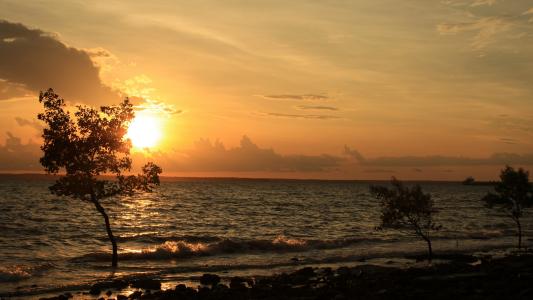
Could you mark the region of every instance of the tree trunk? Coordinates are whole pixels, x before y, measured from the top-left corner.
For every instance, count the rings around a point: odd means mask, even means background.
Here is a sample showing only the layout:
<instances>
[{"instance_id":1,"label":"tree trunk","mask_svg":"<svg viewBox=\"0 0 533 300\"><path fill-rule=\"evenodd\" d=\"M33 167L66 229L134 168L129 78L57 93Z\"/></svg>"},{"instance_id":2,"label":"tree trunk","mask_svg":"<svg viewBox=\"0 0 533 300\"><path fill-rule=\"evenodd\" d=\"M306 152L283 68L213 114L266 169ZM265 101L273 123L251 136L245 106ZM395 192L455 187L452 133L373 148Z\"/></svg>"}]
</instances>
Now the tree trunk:
<instances>
[{"instance_id":1,"label":"tree trunk","mask_svg":"<svg viewBox=\"0 0 533 300\"><path fill-rule=\"evenodd\" d=\"M118 266L118 261L117 244L114 236L111 229L108 215L95 197L93 197L92 201L94 204L96 208L101 214L104 217L106 229L109 239L112 245L112 267L115 267L114 268Z\"/></svg>"},{"instance_id":2,"label":"tree trunk","mask_svg":"<svg viewBox=\"0 0 533 300\"><path fill-rule=\"evenodd\" d=\"M432 246L431 241L429 237L423 236L423 239L427 242L428 250L428 261L431 262L432 260L433 254L432 250Z\"/></svg>"},{"instance_id":3,"label":"tree trunk","mask_svg":"<svg viewBox=\"0 0 533 300\"><path fill-rule=\"evenodd\" d=\"M522 231L521 224L519 218L517 218L515 219L518 229L518 247L519 251L521 250L522 246Z\"/></svg>"}]
</instances>

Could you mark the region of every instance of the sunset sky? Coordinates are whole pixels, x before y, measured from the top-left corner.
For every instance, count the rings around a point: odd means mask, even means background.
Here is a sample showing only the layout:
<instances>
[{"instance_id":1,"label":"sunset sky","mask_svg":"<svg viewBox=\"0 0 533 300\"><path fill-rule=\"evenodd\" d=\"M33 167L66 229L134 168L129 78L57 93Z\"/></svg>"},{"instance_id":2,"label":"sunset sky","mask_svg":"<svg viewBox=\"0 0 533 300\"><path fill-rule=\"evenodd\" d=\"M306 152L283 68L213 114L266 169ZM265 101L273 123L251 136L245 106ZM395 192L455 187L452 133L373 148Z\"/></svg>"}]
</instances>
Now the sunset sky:
<instances>
[{"instance_id":1,"label":"sunset sky","mask_svg":"<svg viewBox=\"0 0 533 300\"><path fill-rule=\"evenodd\" d=\"M479 179L495 179L504 164L533 167L533 2L528 0L438 0L278 1L274 0L182 1L38 1L0 0L0 172L33 172L43 170L38 164L41 127L35 116L42 108L38 101L38 92L51 87L71 104L99 105L117 103L125 96L133 98L139 113L156 114L162 128L160 143L148 152L136 150L134 156L137 161L154 160L163 167L164 175L350 179L385 179L395 176L402 179L459 180L471 175Z\"/></svg>"}]
</instances>

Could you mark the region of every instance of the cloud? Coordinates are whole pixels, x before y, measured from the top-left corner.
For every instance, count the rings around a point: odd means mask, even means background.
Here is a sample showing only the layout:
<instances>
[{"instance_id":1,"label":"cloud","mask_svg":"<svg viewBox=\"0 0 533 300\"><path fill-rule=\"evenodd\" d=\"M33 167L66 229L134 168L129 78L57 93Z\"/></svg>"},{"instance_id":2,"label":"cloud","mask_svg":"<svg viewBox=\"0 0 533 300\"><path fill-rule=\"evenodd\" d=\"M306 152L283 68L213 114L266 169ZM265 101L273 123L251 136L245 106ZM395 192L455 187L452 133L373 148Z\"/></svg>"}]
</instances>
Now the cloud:
<instances>
[{"instance_id":1,"label":"cloud","mask_svg":"<svg viewBox=\"0 0 533 300\"><path fill-rule=\"evenodd\" d=\"M523 15L528 16L533 15L533 7L530 8L526 11L523 13ZM532 17L527 21L532 22L533 22L533 17Z\"/></svg>"},{"instance_id":2,"label":"cloud","mask_svg":"<svg viewBox=\"0 0 533 300\"><path fill-rule=\"evenodd\" d=\"M174 115L181 114L183 111L175 108L174 105L170 105L159 101L147 99L142 103L141 104L134 106L136 110L153 112L159 114L170 115Z\"/></svg>"},{"instance_id":3,"label":"cloud","mask_svg":"<svg viewBox=\"0 0 533 300\"><path fill-rule=\"evenodd\" d=\"M300 95L294 94L280 94L278 95L260 95L262 98L270 100L283 100L304 101L320 101L329 100L330 98L326 96L322 95L314 94L304 94Z\"/></svg>"},{"instance_id":4,"label":"cloud","mask_svg":"<svg viewBox=\"0 0 533 300\"><path fill-rule=\"evenodd\" d=\"M443 23L438 25L437 29L440 34L454 35L459 33L468 32L478 32L472 39L471 44L472 50L481 50L483 49L495 41L495 37L500 34L507 32L514 26L512 18L508 17L483 17L472 22L454 23Z\"/></svg>"},{"instance_id":5,"label":"cloud","mask_svg":"<svg viewBox=\"0 0 533 300\"><path fill-rule=\"evenodd\" d=\"M448 5L457 6L468 6L472 7L485 6L491 6L497 3L499 1L497 0L446 0L441 2Z\"/></svg>"},{"instance_id":6,"label":"cloud","mask_svg":"<svg viewBox=\"0 0 533 300\"><path fill-rule=\"evenodd\" d=\"M519 0L508 2L492 0L484 0L462 1L445 1L444 3L453 6L460 6L464 13L469 18L464 22L454 22L442 23L437 26L437 30L440 34L445 35L469 34L470 46L474 51L480 51L484 50L490 46L494 46L501 49L509 47L508 41L512 40L523 39L529 36L531 32L528 22L533 21L528 16L528 12L532 9L526 10L531 5L525 0ZM482 6L485 7L482 9L477 9ZM520 48L525 45L519 45Z\"/></svg>"},{"instance_id":7,"label":"cloud","mask_svg":"<svg viewBox=\"0 0 533 300\"><path fill-rule=\"evenodd\" d=\"M58 40L56 36L37 29L31 29L22 24L8 22L0 20L0 78L12 86L22 86L27 90L37 93L50 87L67 100L72 101L78 101L91 104L115 102L120 99L118 94L102 83L99 76L99 69L90 57L96 55L103 55L102 51L95 53L68 46Z\"/></svg>"},{"instance_id":8,"label":"cloud","mask_svg":"<svg viewBox=\"0 0 533 300\"><path fill-rule=\"evenodd\" d=\"M344 147L344 154L353 158L358 162L363 164L367 161L366 160L360 152L354 149L349 148L346 144Z\"/></svg>"},{"instance_id":9,"label":"cloud","mask_svg":"<svg viewBox=\"0 0 533 300\"><path fill-rule=\"evenodd\" d=\"M11 133L7 132L7 138L5 144L0 146L0 171L40 171L42 168L39 163L39 159L41 152L39 145L30 141L29 143L25 144L22 143L20 138L13 136Z\"/></svg>"},{"instance_id":10,"label":"cloud","mask_svg":"<svg viewBox=\"0 0 533 300\"><path fill-rule=\"evenodd\" d=\"M33 128L39 132L43 132L42 131L44 127L42 123L35 119L31 120L25 119L20 117L16 117L15 119L18 125L23 127L24 126L28 126L32 128Z\"/></svg>"},{"instance_id":11,"label":"cloud","mask_svg":"<svg viewBox=\"0 0 533 300\"><path fill-rule=\"evenodd\" d=\"M284 118L303 119L315 119L322 120L335 119L339 119L339 117L330 115L307 114L295 114L275 113L264 113L264 115L268 116Z\"/></svg>"},{"instance_id":12,"label":"cloud","mask_svg":"<svg viewBox=\"0 0 533 300\"><path fill-rule=\"evenodd\" d=\"M474 0L472 4L470 5L473 7L485 5L491 6L495 4L498 1L496 0Z\"/></svg>"},{"instance_id":13,"label":"cloud","mask_svg":"<svg viewBox=\"0 0 533 300\"><path fill-rule=\"evenodd\" d=\"M324 110L337 111L338 109L338 108L330 106L309 105L308 105L298 105L297 108L303 110Z\"/></svg>"},{"instance_id":14,"label":"cloud","mask_svg":"<svg viewBox=\"0 0 533 300\"><path fill-rule=\"evenodd\" d=\"M10 83L5 80L0 79L0 101L5 100L7 100L20 97L24 97L29 96L29 91L25 89L23 85L19 84L14 84Z\"/></svg>"},{"instance_id":15,"label":"cloud","mask_svg":"<svg viewBox=\"0 0 533 300\"><path fill-rule=\"evenodd\" d=\"M516 165L533 165L533 153L527 154L505 153L496 153L484 158L473 158L457 156L442 156L438 155L424 156L406 156L388 157L366 158L364 157L356 150L351 149L347 146L345 146L344 154L352 158L358 163L365 166L408 167L450 166L465 166Z\"/></svg>"},{"instance_id":16,"label":"cloud","mask_svg":"<svg viewBox=\"0 0 533 300\"><path fill-rule=\"evenodd\" d=\"M396 171L387 169L366 169L368 170L363 170L363 172L368 173L396 173Z\"/></svg>"},{"instance_id":17,"label":"cloud","mask_svg":"<svg viewBox=\"0 0 533 300\"><path fill-rule=\"evenodd\" d=\"M224 171L247 172L263 171L286 172L306 172L327 171L336 169L346 159L341 157L323 154L314 156L297 154L293 155L283 155L276 152L273 149L261 148L250 140L247 136L243 136L238 147L231 148L227 148L218 140L213 143L210 140L202 139L195 143L194 148L181 154L181 157L173 155L174 161L166 168L175 171Z\"/></svg>"},{"instance_id":18,"label":"cloud","mask_svg":"<svg viewBox=\"0 0 533 300\"><path fill-rule=\"evenodd\" d=\"M526 117L528 118L504 115L499 115L499 116L488 121L488 125L490 126L493 131L498 130L507 130L516 131L529 134L533 133L533 117Z\"/></svg>"},{"instance_id":19,"label":"cloud","mask_svg":"<svg viewBox=\"0 0 533 300\"><path fill-rule=\"evenodd\" d=\"M500 138L500 141L504 142L502 143L511 144L517 144L518 141L514 139L508 138Z\"/></svg>"}]
</instances>

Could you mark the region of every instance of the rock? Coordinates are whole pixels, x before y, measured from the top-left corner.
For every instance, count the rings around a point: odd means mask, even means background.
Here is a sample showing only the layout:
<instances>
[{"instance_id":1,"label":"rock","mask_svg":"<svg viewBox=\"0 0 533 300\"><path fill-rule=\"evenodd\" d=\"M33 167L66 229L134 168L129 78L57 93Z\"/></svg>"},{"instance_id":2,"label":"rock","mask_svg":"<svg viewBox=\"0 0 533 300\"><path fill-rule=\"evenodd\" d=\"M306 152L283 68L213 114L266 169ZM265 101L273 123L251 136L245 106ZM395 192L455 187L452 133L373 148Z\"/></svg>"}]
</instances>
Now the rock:
<instances>
[{"instance_id":1,"label":"rock","mask_svg":"<svg viewBox=\"0 0 533 300\"><path fill-rule=\"evenodd\" d=\"M311 267L306 267L301 269L300 269L293 273L293 275L296 275L305 277L309 278L314 276L316 275L314 269Z\"/></svg>"},{"instance_id":2,"label":"rock","mask_svg":"<svg viewBox=\"0 0 533 300\"><path fill-rule=\"evenodd\" d=\"M227 285L223 284L219 284L215 286L214 289L219 290L226 290L230 288Z\"/></svg>"},{"instance_id":3,"label":"rock","mask_svg":"<svg viewBox=\"0 0 533 300\"><path fill-rule=\"evenodd\" d=\"M101 292L100 287L96 285L93 285L89 291L89 294L94 295L95 295L95 296L100 294Z\"/></svg>"},{"instance_id":4,"label":"rock","mask_svg":"<svg viewBox=\"0 0 533 300\"><path fill-rule=\"evenodd\" d=\"M341 276L346 276L351 274L351 272L349 268L347 267L341 267L337 269L337 274Z\"/></svg>"},{"instance_id":5,"label":"rock","mask_svg":"<svg viewBox=\"0 0 533 300\"><path fill-rule=\"evenodd\" d=\"M220 281L221 280L219 276L215 274L203 274L200 279L200 284L205 285L207 285L213 287L217 285Z\"/></svg>"},{"instance_id":6,"label":"rock","mask_svg":"<svg viewBox=\"0 0 533 300\"><path fill-rule=\"evenodd\" d=\"M175 290L178 291L183 291L187 290L187 289L186 285L182 284L180 284L176 286Z\"/></svg>"},{"instance_id":7,"label":"rock","mask_svg":"<svg viewBox=\"0 0 533 300\"><path fill-rule=\"evenodd\" d=\"M109 289L106 293L106 294L108 297L112 295L112 291L110 290Z\"/></svg>"},{"instance_id":8,"label":"rock","mask_svg":"<svg viewBox=\"0 0 533 300\"><path fill-rule=\"evenodd\" d=\"M161 288L161 283L159 280L146 278L148 279L138 279L132 282L131 286L135 288L139 288L149 290L160 290Z\"/></svg>"},{"instance_id":9,"label":"rock","mask_svg":"<svg viewBox=\"0 0 533 300\"><path fill-rule=\"evenodd\" d=\"M311 279L315 277L317 275L312 267L307 267L298 270L288 276L288 282L294 285L305 285L310 283Z\"/></svg>"},{"instance_id":10,"label":"rock","mask_svg":"<svg viewBox=\"0 0 533 300\"><path fill-rule=\"evenodd\" d=\"M93 284L92 288L90 289L95 291L98 290L98 294L92 294L91 292L89 293L93 295L97 295L104 289L115 289L119 290L128 287L129 284L125 281L124 280L116 279L116 280L104 282L100 282Z\"/></svg>"},{"instance_id":11,"label":"rock","mask_svg":"<svg viewBox=\"0 0 533 300\"><path fill-rule=\"evenodd\" d=\"M123 295L117 295L117 300L126 300L129 298L127 296Z\"/></svg>"},{"instance_id":12,"label":"rock","mask_svg":"<svg viewBox=\"0 0 533 300\"><path fill-rule=\"evenodd\" d=\"M141 291L136 291L134 292L128 296L128 299L141 299L142 293Z\"/></svg>"},{"instance_id":13,"label":"rock","mask_svg":"<svg viewBox=\"0 0 533 300\"><path fill-rule=\"evenodd\" d=\"M230 289L242 289L246 288L245 282L246 284L246 279L245 279L241 277L233 277L230 282Z\"/></svg>"},{"instance_id":14,"label":"rock","mask_svg":"<svg viewBox=\"0 0 533 300\"><path fill-rule=\"evenodd\" d=\"M67 300L68 298L68 297L64 295L60 295L58 296L47 298L39 298L39 300Z\"/></svg>"}]
</instances>

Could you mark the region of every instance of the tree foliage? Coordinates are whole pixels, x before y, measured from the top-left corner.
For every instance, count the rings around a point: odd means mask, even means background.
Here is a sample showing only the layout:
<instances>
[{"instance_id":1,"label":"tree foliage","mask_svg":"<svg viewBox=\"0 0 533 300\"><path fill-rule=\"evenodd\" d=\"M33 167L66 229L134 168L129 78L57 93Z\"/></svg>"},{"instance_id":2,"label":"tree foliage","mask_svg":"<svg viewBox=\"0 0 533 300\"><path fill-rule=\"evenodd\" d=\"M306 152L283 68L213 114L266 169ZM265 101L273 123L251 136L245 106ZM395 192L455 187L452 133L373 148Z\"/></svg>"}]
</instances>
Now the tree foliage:
<instances>
[{"instance_id":1,"label":"tree foliage","mask_svg":"<svg viewBox=\"0 0 533 300\"><path fill-rule=\"evenodd\" d=\"M111 106L103 106L98 109L80 105L76 106L77 110L73 114L68 111L64 100L50 89L40 93L39 100L44 106L44 112L37 115L38 119L46 123L42 136L45 141L41 147L43 154L40 161L48 174L61 174L60 178L49 188L52 193L59 196L67 196L91 202L104 217L109 238L113 247L113 266L117 266L117 250L116 243L109 224L109 218L99 201L104 198L120 195L131 195L137 192L149 192L159 184L159 175L162 171L160 167L150 162L142 168L143 173L138 175L123 175L131 170L132 162L129 156L131 142L124 137L127 131L129 123L134 117L133 107L127 98L119 105ZM108 175L113 175L114 179L108 179Z\"/></svg>"},{"instance_id":2,"label":"tree foliage","mask_svg":"<svg viewBox=\"0 0 533 300\"><path fill-rule=\"evenodd\" d=\"M495 187L496 194L489 192L483 199L487 207L492 208L496 207L505 210L517 226L518 236L518 248L522 249L522 227L520 219L523 216L524 208L533 206L533 187L529 180L529 172L521 168L517 170L509 166L508 166L500 172L500 182L497 183Z\"/></svg>"},{"instance_id":3,"label":"tree foliage","mask_svg":"<svg viewBox=\"0 0 533 300\"><path fill-rule=\"evenodd\" d=\"M381 186L371 186L370 191L372 195L381 201L381 220L380 229L387 228L402 230L408 229L414 231L415 234L427 242L428 248L428 257L431 261L433 255L431 243L431 232L438 230L442 227L433 221L433 215L437 212L430 194L424 194L420 185L415 185L411 188L407 187L400 181L393 177L391 181L392 188Z\"/></svg>"}]
</instances>

